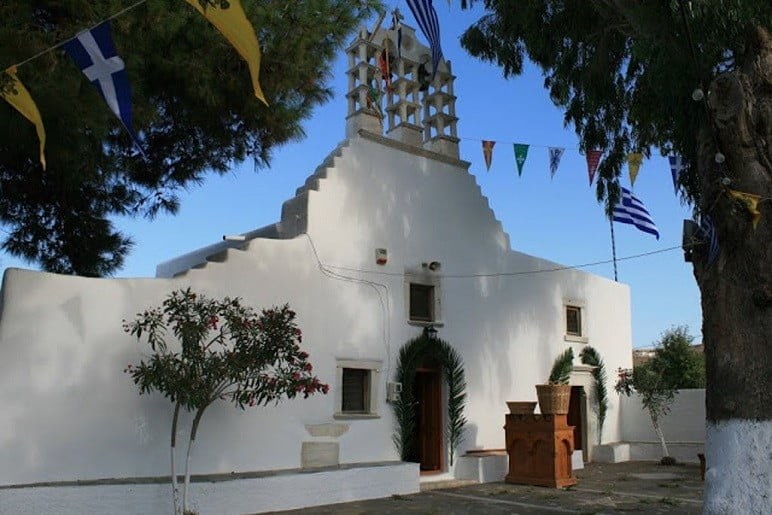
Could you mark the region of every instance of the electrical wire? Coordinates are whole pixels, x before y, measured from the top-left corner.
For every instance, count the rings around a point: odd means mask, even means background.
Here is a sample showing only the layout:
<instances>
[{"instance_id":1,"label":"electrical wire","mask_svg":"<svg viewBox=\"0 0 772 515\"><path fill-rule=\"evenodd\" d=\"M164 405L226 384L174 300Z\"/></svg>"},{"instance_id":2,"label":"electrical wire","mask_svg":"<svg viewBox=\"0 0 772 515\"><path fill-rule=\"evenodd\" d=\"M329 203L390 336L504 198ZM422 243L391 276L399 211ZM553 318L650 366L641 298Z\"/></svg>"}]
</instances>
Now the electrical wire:
<instances>
[{"instance_id":1,"label":"electrical wire","mask_svg":"<svg viewBox=\"0 0 772 515\"><path fill-rule=\"evenodd\" d=\"M438 274L440 278L450 278L454 279L469 278L500 277L506 277L558 272L568 270L578 269L612 263L614 259L606 259L597 261L574 265L532 270L478 273ZM340 270L344 271L387 276L398 276L402 277L410 274L403 273L361 269L327 264L323 264L324 268ZM679 245L617 258L616 261L623 261L632 260L672 251L683 247ZM700 244L694 244L689 246L695 246Z\"/></svg>"},{"instance_id":2,"label":"electrical wire","mask_svg":"<svg viewBox=\"0 0 772 515\"><path fill-rule=\"evenodd\" d=\"M77 34L71 37L43 50L32 56L16 64L6 68L6 70L17 68L46 54L57 49L76 38ZM108 17L85 29L86 31L90 30L103 23L111 20L120 16L146 2L148 0L140 0L135 3L123 9Z\"/></svg>"},{"instance_id":3,"label":"electrical wire","mask_svg":"<svg viewBox=\"0 0 772 515\"><path fill-rule=\"evenodd\" d=\"M322 274L329 278L345 282L366 285L374 290L379 301L383 318L382 337L386 355L386 361L384 378L388 382L390 378L391 352L390 337L391 310L389 290L388 285L356 277L344 275L333 271L321 261L315 244L311 236L307 232L302 234L307 238L318 267ZM379 289L383 288L383 293Z\"/></svg>"}]
</instances>

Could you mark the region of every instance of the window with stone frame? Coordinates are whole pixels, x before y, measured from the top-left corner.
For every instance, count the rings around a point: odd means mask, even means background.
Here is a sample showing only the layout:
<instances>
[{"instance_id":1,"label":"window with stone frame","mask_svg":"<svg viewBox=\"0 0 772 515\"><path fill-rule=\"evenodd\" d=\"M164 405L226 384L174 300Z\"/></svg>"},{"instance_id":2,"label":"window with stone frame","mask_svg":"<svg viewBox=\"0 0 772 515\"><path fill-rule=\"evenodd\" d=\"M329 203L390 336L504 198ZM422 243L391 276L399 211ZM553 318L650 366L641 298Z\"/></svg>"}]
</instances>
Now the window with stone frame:
<instances>
[{"instance_id":1,"label":"window with stone frame","mask_svg":"<svg viewBox=\"0 0 772 515\"><path fill-rule=\"evenodd\" d=\"M583 336L582 329L582 308L578 306L572 306L570 305L565 307L566 331L566 335L579 337Z\"/></svg>"},{"instance_id":2,"label":"window with stone frame","mask_svg":"<svg viewBox=\"0 0 772 515\"><path fill-rule=\"evenodd\" d=\"M369 369L351 368L342 368L342 393L341 408L340 412L346 414L363 414L370 413L370 401L371 373Z\"/></svg>"},{"instance_id":3,"label":"window with stone frame","mask_svg":"<svg viewBox=\"0 0 772 515\"><path fill-rule=\"evenodd\" d=\"M415 283L410 283L409 288L409 318L411 321L426 322L431 322L435 321L435 289L434 285Z\"/></svg>"},{"instance_id":4,"label":"window with stone frame","mask_svg":"<svg viewBox=\"0 0 772 515\"><path fill-rule=\"evenodd\" d=\"M381 373L382 361L377 360L337 358L335 387L333 388L335 404L335 411L332 418L345 420L375 418L379 418L379 388Z\"/></svg>"}]
</instances>

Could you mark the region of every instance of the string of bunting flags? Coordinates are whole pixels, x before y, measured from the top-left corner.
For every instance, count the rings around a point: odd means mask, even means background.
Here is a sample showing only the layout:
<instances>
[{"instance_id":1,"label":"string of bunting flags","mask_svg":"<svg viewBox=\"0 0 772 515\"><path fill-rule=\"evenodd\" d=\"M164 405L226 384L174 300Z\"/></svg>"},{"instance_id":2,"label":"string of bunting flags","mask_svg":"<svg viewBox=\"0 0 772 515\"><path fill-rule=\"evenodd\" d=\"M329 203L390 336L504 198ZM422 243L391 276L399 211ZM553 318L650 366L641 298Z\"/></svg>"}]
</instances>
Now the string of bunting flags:
<instances>
[{"instance_id":1,"label":"string of bunting flags","mask_svg":"<svg viewBox=\"0 0 772 515\"><path fill-rule=\"evenodd\" d=\"M518 176L522 176L525 164L528 157L530 148L534 146L542 146L522 143L512 143ZM603 154L602 150L592 150L586 152L587 169L590 185L592 185ZM566 149L565 147L547 146L548 153L550 177L554 178ZM643 160L643 153L630 153L627 158L631 184L634 185ZM481 141L483 154L486 170L490 172L493 156L493 149L498 141L492 140L475 140L463 137L459 139ZM677 176L674 175L674 183Z\"/></svg>"},{"instance_id":2,"label":"string of bunting flags","mask_svg":"<svg viewBox=\"0 0 772 515\"><path fill-rule=\"evenodd\" d=\"M88 29L4 70L12 86L1 92L0 96L35 126L39 142L41 168L46 169L45 147L46 135L42 117L30 93L17 77L18 67L61 47L94 86L130 136L138 149L142 152L141 142L133 128L132 117L131 90L127 70L113 42L111 20L146 2L139 0ZM247 18L239 0L231 0L226 3L197 0L185 0L214 26L247 63L255 97L264 103L268 104L259 82L261 51L254 28ZM416 22L429 43L432 55L432 80L443 57L441 46L439 21L432 0L406 0ZM630 190L622 187L622 196L613 210L612 220L632 225L659 238L659 233L653 220L640 199L634 196ZM762 216L758 208L759 203L770 198L726 188L727 195L743 202L751 215L754 230ZM718 242L713 222L707 214L700 217L699 226L709 246L709 263L713 262L718 253ZM681 175L690 165L682 156L668 156L675 195L679 193ZM603 153L601 149L590 149L585 154L589 184L593 184ZM532 144L512 143L518 177L522 175ZM547 146L550 178L554 178L566 149L565 147ZM633 188L643 162L643 153L635 152L627 155L630 183ZM481 142L486 171L491 169L496 140L476 140ZM392 29L397 33L397 54L401 57L402 16L396 8L392 14ZM388 50L378 56L378 64L388 89L391 85ZM380 91L372 86L367 95L368 105L379 106Z\"/></svg>"},{"instance_id":3,"label":"string of bunting flags","mask_svg":"<svg viewBox=\"0 0 772 515\"><path fill-rule=\"evenodd\" d=\"M35 126L40 146L40 161L42 168L46 169L45 149L46 135L42 118L33 97L17 77L17 68L61 46L91 83L96 87L111 111L115 114L138 148L142 152L141 143L133 128L131 94L128 76L123 59L119 56L112 37L111 20L143 4L147 0L140 0L72 37L4 70L12 86L6 91L0 92L0 96ZM231 0L227 3L211 2L204 7L200 0L185 0L212 24L231 44L248 65L255 97L268 105L259 82L261 55L259 44L254 28L247 18L239 0Z\"/></svg>"}]
</instances>

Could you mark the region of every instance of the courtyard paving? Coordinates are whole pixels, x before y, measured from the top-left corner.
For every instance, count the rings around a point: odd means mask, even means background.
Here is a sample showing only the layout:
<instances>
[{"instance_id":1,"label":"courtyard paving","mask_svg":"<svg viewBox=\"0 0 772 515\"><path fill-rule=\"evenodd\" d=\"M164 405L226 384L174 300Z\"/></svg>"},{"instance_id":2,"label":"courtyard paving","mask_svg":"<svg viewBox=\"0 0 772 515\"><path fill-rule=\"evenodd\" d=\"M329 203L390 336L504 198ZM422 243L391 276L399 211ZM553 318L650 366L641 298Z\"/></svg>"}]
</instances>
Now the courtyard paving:
<instances>
[{"instance_id":1,"label":"courtyard paving","mask_svg":"<svg viewBox=\"0 0 772 515\"><path fill-rule=\"evenodd\" d=\"M625 513L668 514L700 514L702 510L703 483L700 479L699 465L664 466L651 462L629 462L616 464L589 464L583 469L575 472L579 484L563 490L503 483L461 485L422 483L422 492L417 494L280 512L295 514L334 514L339 515L419 513L424 514L540 514L568 513L587 514Z\"/></svg>"}]
</instances>

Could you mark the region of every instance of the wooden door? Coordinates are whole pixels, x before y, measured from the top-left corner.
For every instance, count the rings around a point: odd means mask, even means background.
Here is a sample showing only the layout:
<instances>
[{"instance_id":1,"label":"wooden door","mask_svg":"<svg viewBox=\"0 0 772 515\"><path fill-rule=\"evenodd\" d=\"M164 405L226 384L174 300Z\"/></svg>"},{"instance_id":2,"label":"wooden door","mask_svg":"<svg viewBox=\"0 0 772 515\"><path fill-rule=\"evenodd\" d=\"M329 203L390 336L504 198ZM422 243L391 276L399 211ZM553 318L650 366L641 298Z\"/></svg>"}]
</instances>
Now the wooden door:
<instances>
[{"instance_id":1,"label":"wooden door","mask_svg":"<svg viewBox=\"0 0 772 515\"><path fill-rule=\"evenodd\" d=\"M574 446L575 450L584 450L584 435L586 428L585 414L583 407L586 398L583 386L572 386L571 388L569 409L567 417L567 424L574 427Z\"/></svg>"},{"instance_id":2,"label":"wooden door","mask_svg":"<svg viewBox=\"0 0 772 515\"><path fill-rule=\"evenodd\" d=\"M437 370L419 370L416 377L416 428L417 432L416 437L417 457L422 471L438 471L442 469L441 451L442 447L441 381L441 373Z\"/></svg>"}]
</instances>

